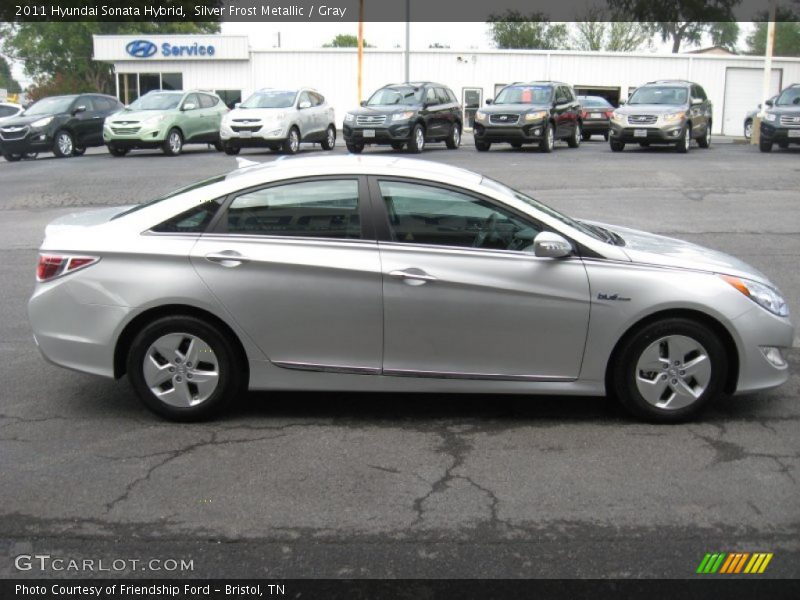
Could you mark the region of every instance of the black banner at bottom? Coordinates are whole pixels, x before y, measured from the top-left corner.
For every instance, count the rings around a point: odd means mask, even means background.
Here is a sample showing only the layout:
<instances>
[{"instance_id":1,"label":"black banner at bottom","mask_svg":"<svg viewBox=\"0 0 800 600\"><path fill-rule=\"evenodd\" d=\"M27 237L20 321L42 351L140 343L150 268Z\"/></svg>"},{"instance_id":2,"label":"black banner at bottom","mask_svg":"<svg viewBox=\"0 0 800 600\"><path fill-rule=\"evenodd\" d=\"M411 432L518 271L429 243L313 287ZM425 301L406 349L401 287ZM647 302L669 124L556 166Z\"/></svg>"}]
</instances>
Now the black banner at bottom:
<instances>
[{"instance_id":1,"label":"black banner at bottom","mask_svg":"<svg viewBox=\"0 0 800 600\"><path fill-rule=\"evenodd\" d=\"M375 580L320 580L308 579L286 580L114 580L108 579L86 580L4 580L0 582L0 596L3 600L16 599L65 600L94 598L103 600L152 599L199 600L224 600L238 598L279 598L313 600L374 600L397 599L430 600L456 598L460 600L504 600L522 598L586 600L601 598L644 598L651 600L662 598L689 600L710 598L743 599L767 598L776 600L800 598L800 580L751 579L714 577L682 580L571 580L544 579L532 580L415 580L411 579Z\"/></svg>"}]
</instances>

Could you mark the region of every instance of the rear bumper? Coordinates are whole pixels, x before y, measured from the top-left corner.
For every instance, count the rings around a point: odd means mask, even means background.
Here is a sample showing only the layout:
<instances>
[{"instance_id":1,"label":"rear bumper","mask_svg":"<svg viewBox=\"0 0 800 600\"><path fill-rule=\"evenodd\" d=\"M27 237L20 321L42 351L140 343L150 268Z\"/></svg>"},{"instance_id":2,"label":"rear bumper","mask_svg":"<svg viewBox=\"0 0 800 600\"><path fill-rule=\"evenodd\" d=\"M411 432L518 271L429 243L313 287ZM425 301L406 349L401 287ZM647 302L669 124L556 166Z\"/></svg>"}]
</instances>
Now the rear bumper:
<instances>
[{"instance_id":1,"label":"rear bumper","mask_svg":"<svg viewBox=\"0 0 800 600\"><path fill-rule=\"evenodd\" d=\"M604 134L609 132L610 121L606 120L601 120L597 121L589 120L584 120L582 123L582 131L586 133L597 134Z\"/></svg>"},{"instance_id":2,"label":"rear bumper","mask_svg":"<svg viewBox=\"0 0 800 600\"><path fill-rule=\"evenodd\" d=\"M677 144L684 128L683 124L678 124L663 129L658 127L646 126L637 127L629 126L621 126L612 122L610 128L610 135L613 140L628 143L633 143L646 142L656 144ZM647 136L637 136L635 132L645 131Z\"/></svg>"}]
</instances>

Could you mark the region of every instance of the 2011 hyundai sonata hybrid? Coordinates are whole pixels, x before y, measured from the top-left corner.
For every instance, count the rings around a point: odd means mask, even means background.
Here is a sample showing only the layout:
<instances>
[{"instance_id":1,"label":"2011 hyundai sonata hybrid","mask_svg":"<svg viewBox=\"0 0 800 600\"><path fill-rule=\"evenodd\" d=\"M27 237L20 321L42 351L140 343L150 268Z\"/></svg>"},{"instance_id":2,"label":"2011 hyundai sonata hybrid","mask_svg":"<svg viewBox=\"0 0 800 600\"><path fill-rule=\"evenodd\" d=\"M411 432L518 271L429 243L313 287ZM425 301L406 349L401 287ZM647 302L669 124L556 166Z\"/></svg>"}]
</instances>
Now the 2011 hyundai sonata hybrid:
<instances>
[{"instance_id":1,"label":"2011 hyundai sonata hybrid","mask_svg":"<svg viewBox=\"0 0 800 600\"><path fill-rule=\"evenodd\" d=\"M82 212L51 222L40 250L36 287L28 308L38 347L51 363L116 379L126 374L147 407L172 420L208 418L248 390L334 390L571 395L615 395L636 416L661 423L685 420L714 398L776 387L789 377L784 352L794 339L785 300L764 275L735 258L682 241L629 229L574 220L488 177L442 164L398 158L348 156L281 160L208 179L147 204Z\"/></svg>"}]
</instances>

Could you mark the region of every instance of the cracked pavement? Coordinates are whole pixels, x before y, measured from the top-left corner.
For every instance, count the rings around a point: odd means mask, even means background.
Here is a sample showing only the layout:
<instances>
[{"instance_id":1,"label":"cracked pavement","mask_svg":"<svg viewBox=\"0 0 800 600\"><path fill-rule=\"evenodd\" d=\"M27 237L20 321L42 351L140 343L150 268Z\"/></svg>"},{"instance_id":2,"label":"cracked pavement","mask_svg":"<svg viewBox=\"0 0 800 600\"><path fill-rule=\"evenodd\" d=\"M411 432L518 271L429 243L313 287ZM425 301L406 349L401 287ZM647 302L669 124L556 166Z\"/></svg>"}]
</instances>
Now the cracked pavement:
<instances>
[{"instance_id":1,"label":"cracked pavement","mask_svg":"<svg viewBox=\"0 0 800 600\"><path fill-rule=\"evenodd\" d=\"M213 424L179 425L162 422L140 406L126 381L114 382L60 369L43 362L32 342L25 312L44 223L74 207L137 202L205 176L235 167L233 158L196 149L174 160L142 152L120 161L94 150L81 159L0 163L0 241L7 257L0 267L0 577L18 577L12 558L22 552L93 558L193 558L197 577L690 577L705 552L741 550L776 553L765 577L800 576L800 348L789 353L793 377L779 390L717 402L696 424L659 427L632 422L606 399L581 398L331 393L250 393L234 411ZM560 145L552 155L500 150L478 156L469 141L459 153L433 149L423 157L472 168L522 189L571 214L674 235L735 254L762 269L784 290L794 316L800 314L799 152L760 153L750 146L721 145L683 157L660 150L612 154L601 141L584 144L576 153ZM249 159L271 160L269 153L243 152Z\"/></svg>"}]
</instances>

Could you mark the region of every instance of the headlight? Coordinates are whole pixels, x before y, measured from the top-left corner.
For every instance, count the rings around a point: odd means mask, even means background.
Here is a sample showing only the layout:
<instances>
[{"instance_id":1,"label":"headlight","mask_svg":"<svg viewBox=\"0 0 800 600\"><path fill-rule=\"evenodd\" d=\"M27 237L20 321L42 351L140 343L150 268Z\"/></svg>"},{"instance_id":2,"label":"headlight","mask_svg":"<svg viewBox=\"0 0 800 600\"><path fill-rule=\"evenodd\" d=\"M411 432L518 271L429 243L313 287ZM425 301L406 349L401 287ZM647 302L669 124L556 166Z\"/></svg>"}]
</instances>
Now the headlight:
<instances>
[{"instance_id":1,"label":"headlight","mask_svg":"<svg viewBox=\"0 0 800 600\"><path fill-rule=\"evenodd\" d=\"M613 121L621 124L625 122L625 115L615 110L615 111L612 112L611 119Z\"/></svg>"},{"instance_id":2,"label":"headlight","mask_svg":"<svg viewBox=\"0 0 800 600\"><path fill-rule=\"evenodd\" d=\"M392 115L392 121L398 121L411 119L415 115L415 111L403 111L405 112L396 113Z\"/></svg>"},{"instance_id":3,"label":"headlight","mask_svg":"<svg viewBox=\"0 0 800 600\"><path fill-rule=\"evenodd\" d=\"M351 113L347 113L344 118L344 121L347 122L353 122L355 119L355 115Z\"/></svg>"},{"instance_id":4,"label":"headlight","mask_svg":"<svg viewBox=\"0 0 800 600\"><path fill-rule=\"evenodd\" d=\"M767 112L764 116L764 120L769 122L773 122L776 121L777 115L778 114L774 113Z\"/></svg>"},{"instance_id":5,"label":"headlight","mask_svg":"<svg viewBox=\"0 0 800 600\"><path fill-rule=\"evenodd\" d=\"M475 120L478 121L484 121L487 117L487 113L483 111L478 110L475 114Z\"/></svg>"},{"instance_id":6,"label":"headlight","mask_svg":"<svg viewBox=\"0 0 800 600\"><path fill-rule=\"evenodd\" d=\"M674 113L662 114L662 120L666 123L668 123L682 120L685 116L686 112L678 112Z\"/></svg>"},{"instance_id":7,"label":"headlight","mask_svg":"<svg viewBox=\"0 0 800 600\"><path fill-rule=\"evenodd\" d=\"M543 119L547 116L547 111L537 111L535 112L527 113L525 116L525 121L537 121Z\"/></svg>"},{"instance_id":8,"label":"headlight","mask_svg":"<svg viewBox=\"0 0 800 600\"><path fill-rule=\"evenodd\" d=\"M777 289L767 285L753 281L725 275L720 275L720 277L743 294L773 314L783 317L788 317L788 306L785 300Z\"/></svg>"},{"instance_id":9,"label":"headlight","mask_svg":"<svg viewBox=\"0 0 800 600\"><path fill-rule=\"evenodd\" d=\"M151 117L143 121L142 126L146 128L151 127L155 127L164 119L164 115L159 115L157 116Z\"/></svg>"},{"instance_id":10,"label":"headlight","mask_svg":"<svg viewBox=\"0 0 800 600\"><path fill-rule=\"evenodd\" d=\"M53 120L53 116L48 116L50 117L45 117L34 122L30 125L34 128L41 128L46 126Z\"/></svg>"}]
</instances>

